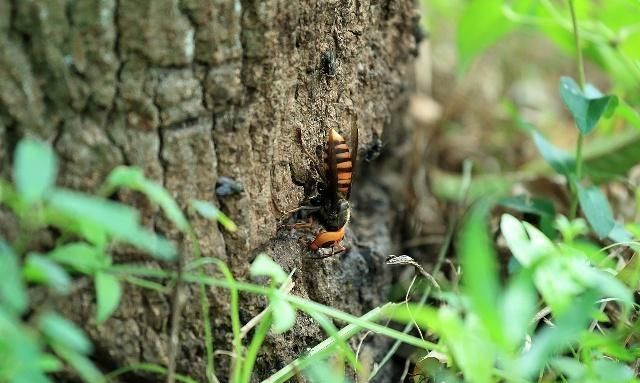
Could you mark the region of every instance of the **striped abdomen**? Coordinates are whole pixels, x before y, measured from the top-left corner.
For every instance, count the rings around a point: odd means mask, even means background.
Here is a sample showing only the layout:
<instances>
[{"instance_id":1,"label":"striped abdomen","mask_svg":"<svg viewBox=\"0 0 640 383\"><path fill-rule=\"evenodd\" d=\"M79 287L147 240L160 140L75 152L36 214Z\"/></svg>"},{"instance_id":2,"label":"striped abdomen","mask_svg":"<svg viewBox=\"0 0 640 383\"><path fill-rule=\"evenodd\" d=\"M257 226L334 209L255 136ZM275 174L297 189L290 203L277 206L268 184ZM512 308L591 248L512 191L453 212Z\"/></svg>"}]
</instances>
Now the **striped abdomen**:
<instances>
[{"instance_id":1,"label":"striped abdomen","mask_svg":"<svg viewBox=\"0 0 640 383\"><path fill-rule=\"evenodd\" d=\"M350 149L343 137L333 129L330 130L331 139L328 144L329 145L334 144L333 152L335 156L336 170L336 174L329 174L330 167L328 162L333 160L329 154L330 152L328 147L327 147L325 159L325 171L327 174L327 178L333 177L337 177L337 191L344 195L348 195L351 187L352 171L353 163Z\"/></svg>"},{"instance_id":2,"label":"striped abdomen","mask_svg":"<svg viewBox=\"0 0 640 383\"><path fill-rule=\"evenodd\" d=\"M331 247L335 244L339 242L344 238L345 234L345 226L336 231L324 231L318 234L314 240L309 246L311 250L315 251L321 248L326 248Z\"/></svg>"}]
</instances>

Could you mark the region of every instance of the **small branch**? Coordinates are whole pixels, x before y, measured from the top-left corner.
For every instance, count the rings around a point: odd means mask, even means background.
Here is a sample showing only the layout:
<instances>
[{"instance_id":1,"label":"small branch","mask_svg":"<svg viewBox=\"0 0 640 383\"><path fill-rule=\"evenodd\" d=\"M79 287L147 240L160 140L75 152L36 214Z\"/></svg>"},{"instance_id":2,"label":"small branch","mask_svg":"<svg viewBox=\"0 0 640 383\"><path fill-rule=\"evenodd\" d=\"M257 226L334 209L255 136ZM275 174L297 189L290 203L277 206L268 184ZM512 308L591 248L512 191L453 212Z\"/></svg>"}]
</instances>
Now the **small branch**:
<instances>
[{"instance_id":1,"label":"small branch","mask_svg":"<svg viewBox=\"0 0 640 383\"><path fill-rule=\"evenodd\" d=\"M240 337L241 339L245 338L248 333L263 319L265 315L267 315L270 310L270 306L268 306L258 314L250 320L241 328L240 333ZM286 294L287 294L294 288L295 284L292 280L290 275L286 282L282 284L279 290Z\"/></svg>"},{"instance_id":2,"label":"small branch","mask_svg":"<svg viewBox=\"0 0 640 383\"><path fill-rule=\"evenodd\" d=\"M169 341L169 349L168 353L169 357L166 383L175 383L176 375L176 365L175 361L179 344L179 333L182 304L181 290L182 286L182 280L184 265L184 257L181 251L178 255L177 275L174 287L173 288L171 298L172 305L171 318L171 325Z\"/></svg>"}]
</instances>

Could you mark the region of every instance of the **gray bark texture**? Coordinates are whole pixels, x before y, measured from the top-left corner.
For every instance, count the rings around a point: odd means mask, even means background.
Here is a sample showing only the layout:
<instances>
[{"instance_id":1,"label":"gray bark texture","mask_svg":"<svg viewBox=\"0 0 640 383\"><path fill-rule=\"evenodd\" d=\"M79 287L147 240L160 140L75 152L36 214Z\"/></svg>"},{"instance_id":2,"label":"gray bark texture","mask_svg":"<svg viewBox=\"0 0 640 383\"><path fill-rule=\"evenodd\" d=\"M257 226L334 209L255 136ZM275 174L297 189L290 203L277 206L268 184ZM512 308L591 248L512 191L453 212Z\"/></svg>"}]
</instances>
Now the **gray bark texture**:
<instances>
[{"instance_id":1,"label":"gray bark texture","mask_svg":"<svg viewBox=\"0 0 640 383\"><path fill-rule=\"evenodd\" d=\"M396 192L403 182L401 176L393 176L398 159L367 163L357 168L354 184L354 212L345 243L352 251L320 261L310 259L311 252L299 241L301 233L282 227L286 212L299 206L313 191L316 162L330 127L348 137L352 125L359 127L361 159L374 154L384 133L385 147L395 147L406 133L396 125L416 44L417 11L412 0L326 0L310 1L246 0L0 0L0 158L2 176L10 177L11 155L19 138L33 135L51 142L61 161L58 185L93 192L115 166L123 164L142 167L146 176L163 184L185 210L191 197L214 202L236 222L240 230L232 234L190 213L204 256L216 257L227 263L238 280L248 280L249 265L258 253L266 252L287 271L295 269L293 294L359 315L386 301L393 273L384 263L385 256L396 249L399 219ZM114 316L100 327L92 324L95 300L90 281L80 282L71 297L62 298L58 308L86 329L96 346L95 362L106 371L138 362L166 363L171 304L170 296L126 284L123 301ZM300 314L294 329L282 335L269 335L258 359L254 380L265 378L326 337L315 321ZM176 369L201 381L206 381L204 337L196 286L186 286ZM225 289L210 289L209 295L216 350L230 350L229 294ZM146 225L177 241L181 239L160 211L135 192L119 192L118 198L140 209ZM266 306L264 297L241 295L241 319L244 324ZM368 336L360 355L377 361L390 343L378 336ZM214 192L220 176L230 177L244 185L243 193L218 198ZM147 255L119 251L115 262L140 262L155 266ZM225 382L230 362L225 354L216 356L217 375ZM157 381L157 376L127 375L122 381ZM1 224L2 235L11 235L7 224Z\"/></svg>"}]
</instances>

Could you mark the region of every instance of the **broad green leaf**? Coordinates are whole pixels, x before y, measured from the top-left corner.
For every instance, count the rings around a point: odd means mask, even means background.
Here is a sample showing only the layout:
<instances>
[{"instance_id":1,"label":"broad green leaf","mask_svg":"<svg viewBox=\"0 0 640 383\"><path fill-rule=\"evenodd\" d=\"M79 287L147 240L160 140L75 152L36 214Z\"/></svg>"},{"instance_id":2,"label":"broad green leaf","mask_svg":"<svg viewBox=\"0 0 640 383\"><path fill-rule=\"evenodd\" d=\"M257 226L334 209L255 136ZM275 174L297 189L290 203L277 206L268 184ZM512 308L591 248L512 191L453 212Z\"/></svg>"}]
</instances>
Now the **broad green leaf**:
<instances>
[{"instance_id":1,"label":"broad green leaf","mask_svg":"<svg viewBox=\"0 0 640 383\"><path fill-rule=\"evenodd\" d=\"M93 274L97 271L110 265L110 260L108 256L97 248L88 244L81 242L76 242L57 247L48 254L49 259L69 267L76 271L86 274Z\"/></svg>"},{"instance_id":2,"label":"broad green leaf","mask_svg":"<svg viewBox=\"0 0 640 383\"><path fill-rule=\"evenodd\" d=\"M209 202L205 201L197 200L191 200L191 204L194 209L201 215L206 218L212 220L216 220L222 224L228 231L235 232L237 228L236 224L227 216L222 212L214 205Z\"/></svg>"},{"instance_id":3,"label":"broad green leaf","mask_svg":"<svg viewBox=\"0 0 640 383\"><path fill-rule=\"evenodd\" d=\"M590 178L592 182L599 184L622 177L626 177L629 170L640 162L640 134L640 130L636 129L630 129L625 131L620 132L590 141L584 148L584 157L585 159L584 174Z\"/></svg>"},{"instance_id":4,"label":"broad green leaf","mask_svg":"<svg viewBox=\"0 0 640 383\"><path fill-rule=\"evenodd\" d=\"M96 318L97 324L100 324L107 320L117 308L121 298L122 292L120 283L116 277L110 274L103 272L98 272L95 277L95 285L97 301L97 311Z\"/></svg>"},{"instance_id":5,"label":"broad green leaf","mask_svg":"<svg viewBox=\"0 0 640 383\"><path fill-rule=\"evenodd\" d=\"M595 308L596 294L593 292L588 292L578 297L572 301L569 309L556 319L554 327L547 327L537 333L532 340L531 348L519 358L516 364L514 373L529 378L536 375L541 370L554 354L559 354L579 338L581 331L586 329L591 320L591 312Z\"/></svg>"},{"instance_id":6,"label":"broad green leaf","mask_svg":"<svg viewBox=\"0 0 640 383\"><path fill-rule=\"evenodd\" d=\"M491 336L498 342L502 341L502 326L501 319L496 309L498 302L499 285L498 278L498 269L495 252L490 241L487 224L490 205L487 200L482 202L474 207L462 228L459 241L462 267L462 280L465 294L469 297L473 308Z\"/></svg>"},{"instance_id":7,"label":"broad green leaf","mask_svg":"<svg viewBox=\"0 0 640 383\"><path fill-rule=\"evenodd\" d=\"M176 254L175 248L169 241L146 230L139 225L139 216L136 210L123 204L114 202L104 199L66 190L58 189L51 193L49 200L50 207L54 208L70 216L103 229L117 240L121 240L148 252L155 257L163 259L173 259Z\"/></svg>"},{"instance_id":8,"label":"broad green leaf","mask_svg":"<svg viewBox=\"0 0 640 383\"><path fill-rule=\"evenodd\" d=\"M503 0L484 0L482 1L471 1L466 7L458 23L457 36L457 44L461 71L465 71L474 57L482 51L487 48L514 29L515 25L504 16L502 8L503 4Z\"/></svg>"},{"instance_id":9,"label":"broad green leaf","mask_svg":"<svg viewBox=\"0 0 640 383\"><path fill-rule=\"evenodd\" d=\"M523 222L508 214L503 214L500 223L500 228L510 250L519 263L526 267L530 267L537 262L543 257L554 251L554 244L542 233L538 234L537 230L528 224Z\"/></svg>"},{"instance_id":10,"label":"broad green leaf","mask_svg":"<svg viewBox=\"0 0 640 383\"><path fill-rule=\"evenodd\" d=\"M71 279L64 269L56 263L44 256L35 253L31 253L27 255L25 263L22 270L22 274L25 280L33 282L46 284L58 292L64 294L69 292L71 284Z\"/></svg>"},{"instance_id":11,"label":"broad green leaf","mask_svg":"<svg viewBox=\"0 0 640 383\"><path fill-rule=\"evenodd\" d=\"M36 333L22 324L20 319L6 311L4 306L0 304L0 381L4 382L33 383L50 383L51 381L44 375L43 366L41 366L41 360L44 355L41 349L39 338Z\"/></svg>"},{"instance_id":12,"label":"broad green leaf","mask_svg":"<svg viewBox=\"0 0 640 383\"><path fill-rule=\"evenodd\" d=\"M597 235L601 238L607 237L614 227L615 223L611 209L605 195L601 192L599 188L595 186L583 186L577 183L578 194L580 205L590 225Z\"/></svg>"},{"instance_id":13,"label":"broad green leaf","mask_svg":"<svg viewBox=\"0 0 640 383\"><path fill-rule=\"evenodd\" d=\"M46 223L54 227L58 228L66 234L74 234L86 240L95 246L100 249L106 249L108 242L108 236L106 230L102 227L91 222L88 222L81 217L65 213L53 208L45 207L44 212L44 219Z\"/></svg>"},{"instance_id":14,"label":"broad green leaf","mask_svg":"<svg viewBox=\"0 0 640 383\"><path fill-rule=\"evenodd\" d=\"M566 77L562 77L560 81L560 94L563 101L571 113L581 134L585 135L591 132L595 127L600 118L607 113L608 115L618 102L616 96L604 96L592 85L587 86L585 90L580 89L579 85L572 78Z\"/></svg>"},{"instance_id":15,"label":"broad green leaf","mask_svg":"<svg viewBox=\"0 0 640 383\"><path fill-rule=\"evenodd\" d=\"M38 361L38 365L43 371L48 372L56 372L61 371L64 367L60 360L53 355L45 353L41 355Z\"/></svg>"},{"instance_id":16,"label":"broad green leaf","mask_svg":"<svg viewBox=\"0 0 640 383\"><path fill-rule=\"evenodd\" d=\"M263 276L267 276L271 278L275 284L279 285L285 282L288 277L287 273L283 270L281 266L274 262L267 254L261 253L256 258L250 267L250 274L252 277Z\"/></svg>"},{"instance_id":17,"label":"broad green leaf","mask_svg":"<svg viewBox=\"0 0 640 383\"><path fill-rule=\"evenodd\" d=\"M546 162L558 173L567 176L575 173L575 159L565 152L553 145L548 141L538 132L533 132L533 136L534 142L538 150Z\"/></svg>"},{"instance_id":18,"label":"broad green leaf","mask_svg":"<svg viewBox=\"0 0 640 383\"><path fill-rule=\"evenodd\" d=\"M123 166L119 166L114 169L108 177L106 182L109 190L115 189L119 187L125 187L142 192L152 201L158 204L163 210L169 219L177 226L180 231L185 232L189 229L189 225L184 215L179 207L168 191L159 184L146 178L140 168Z\"/></svg>"},{"instance_id":19,"label":"broad green leaf","mask_svg":"<svg viewBox=\"0 0 640 383\"><path fill-rule=\"evenodd\" d=\"M287 302L279 297L274 295L270 300L270 304L272 308L273 318L273 322L271 328L274 333L279 334L284 332L288 330L294 326L296 318L296 310Z\"/></svg>"},{"instance_id":20,"label":"broad green leaf","mask_svg":"<svg viewBox=\"0 0 640 383\"><path fill-rule=\"evenodd\" d=\"M442 336L447 345L451 350L453 357L465 376L465 381L476 383L490 383L494 381L491 378L496 360L496 343L489 338L486 327L474 313L467 313L463 322L460 317L459 314L448 308L445 307L440 309L438 313L439 319L442 324ZM497 312L494 306L492 309Z\"/></svg>"},{"instance_id":21,"label":"broad green leaf","mask_svg":"<svg viewBox=\"0 0 640 383\"><path fill-rule=\"evenodd\" d=\"M93 362L81 353L77 352L60 345L54 345L53 347L54 351L76 371L85 382L89 383L102 383L106 382L104 377L98 368L93 363Z\"/></svg>"},{"instance_id":22,"label":"broad green leaf","mask_svg":"<svg viewBox=\"0 0 640 383\"><path fill-rule=\"evenodd\" d=\"M15 152L13 174L14 180L17 190L25 201L29 204L40 200L49 189L52 188L55 182L57 167L56 159L52 149L48 144L32 139L24 139L19 142Z\"/></svg>"},{"instance_id":23,"label":"broad green leaf","mask_svg":"<svg viewBox=\"0 0 640 383\"><path fill-rule=\"evenodd\" d=\"M304 376L312 383L350 383L349 379L344 376L344 372L336 368L325 360L321 361L318 361L309 365L303 372Z\"/></svg>"},{"instance_id":24,"label":"broad green leaf","mask_svg":"<svg viewBox=\"0 0 640 383\"><path fill-rule=\"evenodd\" d=\"M9 310L15 314L22 314L28 308L28 297L25 285L22 279L22 274L18 258L12 248L0 238L0 268L2 276L0 278L0 304L4 305Z\"/></svg>"},{"instance_id":25,"label":"broad green leaf","mask_svg":"<svg viewBox=\"0 0 640 383\"><path fill-rule=\"evenodd\" d=\"M586 369L584 365L577 360L572 358L566 357L558 357L551 360L550 364L554 368L568 377L575 379L582 379L586 373Z\"/></svg>"},{"instance_id":26,"label":"broad green leaf","mask_svg":"<svg viewBox=\"0 0 640 383\"><path fill-rule=\"evenodd\" d=\"M601 382L614 383L624 383L631 382L635 375L633 369L626 365L621 363L606 359L601 359L593 362L592 368L594 369L595 375L599 378Z\"/></svg>"},{"instance_id":27,"label":"broad green leaf","mask_svg":"<svg viewBox=\"0 0 640 383\"><path fill-rule=\"evenodd\" d=\"M526 334L537 308L537 297L529 270L523 270L513 278L511 280L506 288L502 298L501 307L501 312L503 320L505 336L511 349L504 351L513 352L518 349L523 342Z\"/></svg>"},{"instance_id":28,"label":"broad green leaf","mask_svg":"<svg viewBox=\"0 0 640 383\"><path fill-rule=\"evenodd\" d=\"M555 209L553 204L549 199L536 197L532 197L524 195L520 195L518 196L508 197L500 199L497 204L520 212L534 214L540 217L540 221L539 224L542 231L549 236L553 236L555 233L553 226L553 221L555 217Z\"/></svg>"},{"instance_id":29,"label":"broad green leaf","mask_svg":"<svg viewBox=\"0 0 640 383\"><path fill-rule=\"evenodd\" d=\"M580 345L586 349L596 350L607 356L626 362L634 362L637 358L637 351L634 347L626 348L628 333L623 331L624 332L606 332L602 333L598 332L587 332L583 333L580 339ZM635 325L637 326L637 321Z\"/></svg>"},{"instance_id":30,"label":"broad green leaf","mask_svg":"<svg viewBox=\"0 0 640 383\"><path fill-rule=\"evenodd\" d=\"M588 286L600 293L599 297L612 298L619 302L625 310L625 315L633 304L633 294L626 286L613 275L605 271L593 267L585 263L573 262L569 271L575 279L580 281L584 286Z\"/></svg>"},{"instance_id":31,"label":"broad green leaf","mask_svg":"<svg viewBox=\"0 0 640 383\"><path fill-rule=\"evenodd\" d=\"M91 343L82 330L69 320L56 313L50 312L45 312L38 318L38 326L42 332L48 339L50 344L56 344L82 354L87 354L92 351L92 347Z\"/></svg>"}]
</instances>

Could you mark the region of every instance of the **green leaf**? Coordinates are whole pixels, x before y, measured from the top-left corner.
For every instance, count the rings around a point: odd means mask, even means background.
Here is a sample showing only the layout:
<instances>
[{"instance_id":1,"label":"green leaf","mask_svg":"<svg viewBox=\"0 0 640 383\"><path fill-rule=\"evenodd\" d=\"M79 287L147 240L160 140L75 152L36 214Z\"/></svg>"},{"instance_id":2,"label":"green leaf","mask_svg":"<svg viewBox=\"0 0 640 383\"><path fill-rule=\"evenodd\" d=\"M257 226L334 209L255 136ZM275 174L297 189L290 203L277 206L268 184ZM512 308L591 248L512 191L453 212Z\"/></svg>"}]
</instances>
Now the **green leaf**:
<instances>
[{"instance_id":1,"label":"green leaf","mask_svg":"<svg viewBox=\"0 0 640 383\"><path fill-rule=\"evenodd\" d=\"M331 364L326 360L322 360L309 365L303 372L303 375L312 383L349 383L349 379L344 376L344 371L341 371Z\"/></svg>"},{"instance_id":2,"label":"green leaf","mask_svg":"<svg viewBox=\"0 0 640 383\"><path fill-rule=\"evenodd\" d=\"M98 248L82 242L77 242L58 246L48 254L48 258L61 264L68 266L77 271L86 274L93 274L97 271L110 265L110 260L108 256Z\"/></svg>"},{"instance_id":3,"label":"green leaf","mask_svg":"<svg viewBox=\"0 0 640 383\"><path fill-rule=\"evenodd\" d=\"M50 207L54 208L70 216L103 229L117 240L121 240L148 252L155 257L162 259L175 259L176 251L174 247L169 241L146 230L139 225L139 216L136 210L123 204L67 190L57 189L51 193L49 200Z\"/></svg>"},{"instance_id":4,"label":"green leaf","mask_svg":"<svg viewBox=\"0 0 640 383\"><path fill-rule=\"evenodd\" d=\"M614 227L615 223L611 209L605 195L601 192L599 188L595 186L587 186L587 187L577 184L578 194L580 205L590 225L598 236L601 238L607 237Z\"/></svg>"},{"instance_id":5,"label":"green leaf","mask_svg":"<svg viewBox=\"0 0 640 383\"><path fill-rule=\"evenodd\" d=\"M505 17L502 10L503 4L503 0L485 0L481 1L472 1L466 6L462 15L458 23L457 38L457 44L461 71L465 71L474 57L514 29L515 25Z\"/></svg>"},{"instance_id":6,"label":"green leaf","mask_svg":"<svg viewBox=\"0 0 640 383\"><path fill-rule=\"evenodd\" d=\"M52 149L48 144L32 139L24 139L19 142L15 152L13 173L14 181L18 191L24 200L29 204L40 200L47 191L52 188L55 182L57 167L56 159Z\"/></svg>"},{"instance_id":7,"label":"green leaf","mask_svg":"<svg viewBox=\"0 0 640 383\"><path fill-rule=\"evenodd\" d=\"M575 173L576 166L574 158L565 152L553 145L548 141L538 132L532 132L534 142L538 150L546 162L558 173L567 176Z\"/></svg>"},{"instance_id":8,"label":"green leaf","mask_svg":"<svg viewBox=\"0 0 640 383\"><path fill-rule=\"evenodd\" d=\"M54 351L76 371L85 382L90 383L104 383L105 379L99 369L94 365L92 361L80 353L74 351L59 345L54 345L53 347Z\"/></svg>"},{"instance_id":9,"label":"green leaf","mask_svg":"<svg viewBox=\"0 0 640 383\"><path fill-rule=\"evenodd\" d=\"M266 276L270 277L275 284L279 285L285 282L288 277L287 273L283 270L281 266L274 262L267 254L261 253L256 258L250 267L250 275L253 277L262 276Z\"/></svg>"},{"instance_id":10,"label":"green leaf","mask_svg":"<svg viewBox=\"0 0 640 383\"><path fill-rule=\"evenodd\" d=\"M488 233L487 221L490 204L486 201L482 201L474 207L462 229L460 237L460 248L462 268L462 279L464 291L469 298L473 308L489 333L496 341L502 341L502 326L501 319L496 308L498 301L499 284L498 279L498 269L495 252L492 246Z\"/></svg>"},{"instance_id":11,"label":"green leaf","mask_svg":"<svg viewBox=\"0 0 640 383\"><path fill-rule=\"evenodd\" d=\"M205 201L197 200L191 200L191 205L199 214L208 219L212 220L216 220L222 224L228 231L235 232L237 228L236 224L227 216L222 212L214 205L209 202Z\"/></svg>"},{"instance_id":12,"label":"green leaf","mask_svg":"<svg viewBox=\"0 0 640 383\"><path fill-rule=\"evenodd\" d=\"M609 115L618 103L616 96L605 96L592 85L588 85L584 91L580 89L579 85L570 77L562 77L560 81L560 94L563 101L571 113L581 134L585 135L591 132L595 127L600 118L606 113Z\"/></svg>"},{"instance_id":13,"label":"green leaf","mask_svg":"<svg viewBox=\"0 0 640 383\"><path fill-rule=\"evenodd\" d=\"M83 331L72 322L56 313L50 312L45 312L38 318L38 326L44 335L49 339L49 343L59 345L79 353L86 354L90 353L92 349L91 343L85 335Z\"/></svg>"},{"instance_id":14,"label":"green leaf","mask_svg":"<svg viewBox=\"0 0 640 383\"><path fill-rule=\"evenodd\" d=\"M50 372L57 372L61 371L64 367L60 360L53 355L45 353L41 355L38 361L38 365L43 371Z\"/></svg>"},{"instance_id":15,"label":"green leaf","mask_svg":"<svg viewBox=\"0 0 640 383\"><path fill-rule=\"evenodd\" d=\"M586 373L586 369L584 365L577 360L572 358L566 357L558 357L551 360L550 364L554 368L559 371L563 374L573 379L582 379Z\"/></svg>"},{"instance_id":16,"label":"green leaf","mask_svg":"<svg viewBox=\"0 0 640 383\"><path fill-rule=\"evenodd\" d=\"M15 253L12 248L0 238L0 270L2 270L2 276L0 279L0 303L14 314L22 314L28 308L28 297L26 289L21 276L22 274L17 255Z\"/></svg>"},{"instance_id":17,"label":"green leaf","mask_svg":"<svg viewBox=\"0 0 640 383\"><path fill-rule=\"evenodd\" d=\"M27 255L22 272L23 277L28 281L46 284L61 294L65 294L69 292L71 284L71 279L64 269L57 264L46 257L35 253L31 253Z\"/></svg>"},{"instance_id":18,"label":"green leaf","mask_svg":"<svg viewBox=\"0 0 640 383\"><path fill-rule=\"evenodd\" d=\"M521 375L529 378L537 374L551 358L555 354L561 352L578 339L581 332L587 327L591 320L591 313L595 306L596 294L593 292L588 292L573 300L568 310L556 319L554 327L547 327L540 331L536 335L532 340L531 348L518 359L514 371Z\"/></svg>"},{"instance_id":19,"label":"green leaf","mask_svg":"<svg viewBox=\"0 0 640 383\"><path fill-rule=\"evenodd\" d=\"M142 170L136 167L119 166L114 169L107 178L107 184L109 189L114 189L118 187L125 187L142 192L152 201L158 204L163 210L169 219L177 226L180 231L185 232L189 230L189 224L181 210L175 201L166 189L159 184L144 177Z\"/></svg>"},{"instance_id":20,"label":"green leaf","mask_svg":"<svg viewBox=\"0 0 640 383\"><path fill-rule=\"evenodd\" d=\"M511 348L508 352L512 352L518 348L523 342L526 334L537 308L537 296L533 284L531 275L529 271L525 269L515 276L510 282L506 289L502 298L501 311L504 327L505 336Z\"/></svg>"},{"instance_id":21,"label":"green leaf","mask_svg":"<svg viewBox=\"0 0 640 383\"><path fill-rule=\"evenodd\" d=\"M115 276L102 272L98 272L95 277L95 285L97 300L97 311L96 318L97 324L100 324L107 320L117 308L121 298L122 292L120 283Z\"/></svg>"},{"instance_id":22,"label":"green leaf","mask_svg":"<svg viewBox=\"0 0 640 383\"><path fill-rule=\"evenodd\" d=\"M525 195L516 196L503 198L498 201L499 205L525 213L534 214L540 217L540 228L546 235L551 236L555 234L553 226L553 221L555 217L555 209L552 201L546 198L532 197Z\"/></svg>"},{"instance_id":23,"label":"green leaf","mask_svg":"<svg viewBox=\"0 0 640 383\"><path fill-rule=\"evenodd\" d=\"M271 299L270 303L272 308L273 317L273 321L271 329L274 333L279 334L284 332L288 330L294 326L296 318L296 311L289 303L275 295Z\"/></svg>"},{"instance_id":24,"label":"green leaf","mask_svg":"<svg viewBox=\"0 0 640 383\"><path fill-rule=\"evenodd\" d=\"M599 184L622 177L626 177L629 170L640 162L640 132L637 128L619 132L590 141L584 148L584 174L590 178L592 182Z\"/></svg>"},{"instance_id":25,"label":"green leaf","mask_svg":"<svg viewBox=\"0 0 640 383\"><path fill-rule=\"evenodd\" d=\"M593 368L596 375L601 382L616 383L622 383L631 382L635 375L633 370L627 365L610 360L604 359L593 361L592 369Z\"/></svg>"}]
</instances>

